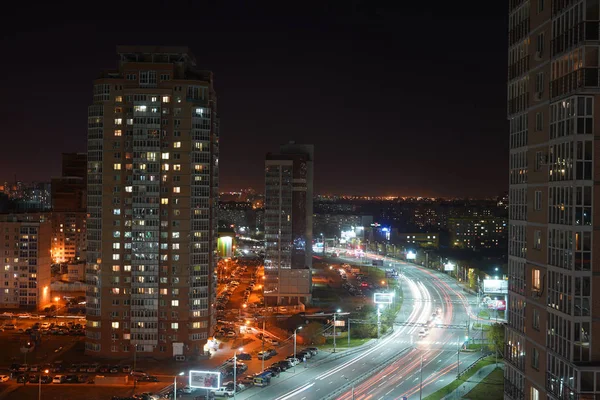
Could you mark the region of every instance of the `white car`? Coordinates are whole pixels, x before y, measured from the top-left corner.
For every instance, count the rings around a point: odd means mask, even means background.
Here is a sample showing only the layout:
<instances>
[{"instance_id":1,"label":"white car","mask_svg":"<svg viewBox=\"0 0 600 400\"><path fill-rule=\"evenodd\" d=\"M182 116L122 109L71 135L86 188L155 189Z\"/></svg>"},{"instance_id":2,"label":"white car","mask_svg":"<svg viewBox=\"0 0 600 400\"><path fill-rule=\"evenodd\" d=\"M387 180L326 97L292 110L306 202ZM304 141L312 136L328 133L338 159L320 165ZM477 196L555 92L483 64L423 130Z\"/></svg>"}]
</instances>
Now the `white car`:
<instances>
[{"instance_id":1,"label":"white car","mask_svg":"<svg viewBox=\"0 0 600 400\"><path fill-rule=\"evenodd\" d=\"M5 382L9 381L10 377L7 375L0 375L0 382Z\"/></svg>"},{"instance_id":2,"label":"white car","mask_svg":"<svg viewBox=\"0 0 600 400\"><path fill-rule=\"evenodd\" d=\"M185 386L185 387L181 389L181 393L182 392L186 394L190 394L194 392L195 392L196 389L194 388L188 387L190 386Z\"/></svg>"},{"instance_id":3,"label":"white car","mask_svg":"<svg viewBox=\"0 0 600 400\"><path fill-rule=\"evenodd\" d=\"M232 397L234 396L233 383L232 383L213 391L214 396L225 397ZM246 386L238 382L236 394L246 389Z\"/></svg>"}]
</instances>

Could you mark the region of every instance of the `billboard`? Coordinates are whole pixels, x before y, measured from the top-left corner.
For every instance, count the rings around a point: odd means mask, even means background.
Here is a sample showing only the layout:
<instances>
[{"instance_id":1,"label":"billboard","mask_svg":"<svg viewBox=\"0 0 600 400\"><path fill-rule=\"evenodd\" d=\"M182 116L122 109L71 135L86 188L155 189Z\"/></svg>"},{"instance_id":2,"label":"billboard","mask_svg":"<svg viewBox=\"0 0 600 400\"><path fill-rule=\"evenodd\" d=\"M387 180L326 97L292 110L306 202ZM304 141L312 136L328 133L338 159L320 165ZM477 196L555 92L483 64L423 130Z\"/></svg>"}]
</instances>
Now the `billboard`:
<instances>
[{"instance_id":1,"label":"billboard","mask_svg":"<svg viewBox=\"0 0 600 400\"><path fill-rule=\"evenodd\" d=\"M483 292L487 293L508 294L508 281L499 279L483 279Z\"/></svg>"},{"instance_id":2,"label":"billboard","mask_svg":"<svg viewBox=\"0 0 600 400\"><path fill-rule=\"evenodd\" d=\"M375 304L391 304L393 301L393 297L394 297L393 293L374 293L374 300Z\"/></svg>"},{"instance_id":3,"label":"billboard","mask_svg":"<svg viewBox=\"0 0 600 400\"><path fill-rule=\"evenodd\" d=\"M444 265L444 271L454 271L455 267L455 265L451 263L447 263L445 264Z\"/></svg>"},{"instance_id":4,"label":"billboard","mask_svg":"<svg viewBox=\"0 0 600 400\"><path fill-rule=\"evenodd\" d=\"M189 386L193 388L208 389L219 389L221 385L220 384L220 372L206 371L196 371L190 370L189 375Z\"/></svg>"},{"instance_id":5,"label":"billboard","mask_svg":"<svg viewBox=\"0 0 600 400\"><path fill-rule=\"evenodd\" d=\"M416 260L416 253L412 251L408 251L406 255L406 259L409 260Z\"/></svg>"},{"instance_id":6,"label":"billboard","mask_svg":"<svg viewBox=\"0 0 600 400\"><path fill-rule=\"evenodd\" d=\"M490 309L500 311L505 311L506 309L506 304L505 300L499 299L501 300L491 300L487 303L488 309Z\"/></svg>"}]
</instances>

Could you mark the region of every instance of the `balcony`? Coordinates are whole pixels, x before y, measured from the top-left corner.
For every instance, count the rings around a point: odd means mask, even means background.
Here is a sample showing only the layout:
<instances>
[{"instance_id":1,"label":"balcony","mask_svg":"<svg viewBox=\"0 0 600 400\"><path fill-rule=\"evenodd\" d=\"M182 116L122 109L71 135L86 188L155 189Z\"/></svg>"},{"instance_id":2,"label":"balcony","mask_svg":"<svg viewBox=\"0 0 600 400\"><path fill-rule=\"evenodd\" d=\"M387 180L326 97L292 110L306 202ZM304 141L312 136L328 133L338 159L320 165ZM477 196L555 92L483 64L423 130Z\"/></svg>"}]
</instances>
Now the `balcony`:
<instances>
[{"instance_id":1,"label":"balcony","mask_svg":"<svg viewBox=\"0 0 600 400\"><path fill-rule=\"evenodd\" d=\"M598 41L600 38L600 23L597 21L585 21L580 23L556 37L551 42L552 56L555 56L577 46L585 41Z\"/></svg>"},{"instance_id":2,"label":"balcony","mask_svg":"<svg viewBox=\"0 0 600 400\"><path fill-rule=\"evenodd\" d=\"M509 64L508 71L508 80L511 80L525 73L529 70L529 56L525 57L510 65Z\"/></svg>"},{"instance_id":3,"label":"balcony","mask_svg":"<svg viewBox=\"0 0 600 400\"><path fill-rule=\"evenodd\" d=\"M513 45L524 38L529 34L530 28L530 21L528 17L522 21L511 30L510 30L508 34L508 38L509 46Z\"/></svg>"},{"instance_id":4,"label":"balcony","mask_svg":"<svg viewBox=\"0 0 600 400\"><path fill-rule=\"evenodd\" d=\"M600 68L594 67L596 68L581 68L555 80L551 81L550 86L550 94L552 98L568 94L573 91L583 88L600 88L600 75L599 77Z\"/></svg>"},{"instance_id":5,"label":"balcony","mask_svg":"<svg viewBox=\"0 0 600 400\"><path fill-rule=\"evenodd\" d=\"M524 392L510 381L506 377L504 380L504 394L514 400L524 400Z\"/></svg>"}]
</instances>

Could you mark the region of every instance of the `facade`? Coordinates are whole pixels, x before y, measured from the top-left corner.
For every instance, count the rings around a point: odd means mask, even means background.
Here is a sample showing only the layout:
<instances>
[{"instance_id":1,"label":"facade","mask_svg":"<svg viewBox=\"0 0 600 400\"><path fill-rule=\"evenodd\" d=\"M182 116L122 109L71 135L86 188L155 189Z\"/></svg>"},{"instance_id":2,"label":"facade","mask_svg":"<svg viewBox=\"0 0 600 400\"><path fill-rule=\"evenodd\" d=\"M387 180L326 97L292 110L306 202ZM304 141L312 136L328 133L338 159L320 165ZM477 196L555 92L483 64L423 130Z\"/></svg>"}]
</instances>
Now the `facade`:
<instances>
[{"instance_id":1,"label":"facade","mask_svg":"<svg viewBox=\"0 0 600 400\"><path fill-rule=\"evenodd\" d=\"M85 261L86 257L87 238L86 225L86 212L53 212L48 214L52 224L52 239L51 252L53 263L71 263L81 261Z\"/></svg>"},{"instance_id":2,"label":"facade","mask_svg":"<svg viewBox=\"0 0 600 400\"><path fill-rule=\"evenodd\" d=\"M62 153L62 175L59 177L53 177L51 182L52 204L53 211L85 212L86 208L87 164L87 153Z\"/></svg>"},{"instance_id":3,"label":"facade","mask_svg":"<svg viewBox=\"0 0 600 400\"><path fill-rule=\"evenodd\" d=\"M590 293L600 282L600 263L596 269L594 252L600 249L600 237L595 233L599 224L593 222L594 210L600 199L598 195L600 172L596 160L600 154L595 134L596 116L600 116L599 39L598 21L600 16L598 0L509 0L508 115L510 135L509 213L509 298L504 357L506 362L504 391L506 399L592 399L600 396L600 343L593 340L600 337L600 325L592 317L600 314L600 301Z\"/></svg>"},{"instance_id":4,"label":"facade","mask_svg":"<svg viewBox=\"0 0 600 400\"><path fill-rule=\"evenodd\" d=\"M451 246L458 248L485 249L504 247L506 246L508 233L507 224L507 219L498 217L463 217L461 218L450 218L448 221L448 228Z\"/></svg>"},{"instance_id":5,"label":"facade","mask_svg":"<svg viewBox=\"0 0 600 400\"><path fill-rule=\"evenodd\" d=\"M279 154L268 154L265 163L265 266L264 298L267 305L287 305L311 302L312 276L311 278L313 226L312 222L313 210L313 167L314 149L312 145L298 145L292 142L290 144L281 146Z\"/></svg>"},{"instance_id":6,"label":"facade","mask_svg":"<svg viewBox=\"0 0 600 400\"><path fill-rule=\"evenodd\" d=\"M85 281L85 263L81 263L77 264L71 264L67 265L67 281L70 282L81 282Z\"/></svg>"},{"instance_id":7,"label":"facade","mask_svg":"<svg viewBox=\"0 0 600 400\"><path fill-rule=\"evenodd\" d=\"M422 247L425 248L432 248L436 249L439 248L439 233L435 232L417 232L413 233L399 233L396 235L398 243L410 248Z\"/></svg>"},{"instance_id":8,"label":"facade","mask_svg":"<svg viewBox=\"0 0 600 400\"><path fill-rule=\"evenodd\" d=\"M213 309L216 287L215 267L218 184L219 125L212 73L197 68L194 56L184 47L119 46L117 50L120 58L118 69L104 72L94 81L92 105L88 108L88 169L87 224L88 242L86 280L87 284L87 325L86 354L119 359L148 356L156 359L194 357L204 354L204 346L215 322Z\"/></svg>"},{"instance_id":9,"label":"facade","mask_svg":"<svg viewBox=\"0 0 600 400\"><path fill-rule=\"evenodd\" d=\"M8 214L0 216L0 248L2 252L2 258L3 278L0 282L0 308L20 308L34 310L40 310L47 306L51 303L51 259L50 255L51 237L51 222L42 214Z\"/></svg>"}]
</instances>

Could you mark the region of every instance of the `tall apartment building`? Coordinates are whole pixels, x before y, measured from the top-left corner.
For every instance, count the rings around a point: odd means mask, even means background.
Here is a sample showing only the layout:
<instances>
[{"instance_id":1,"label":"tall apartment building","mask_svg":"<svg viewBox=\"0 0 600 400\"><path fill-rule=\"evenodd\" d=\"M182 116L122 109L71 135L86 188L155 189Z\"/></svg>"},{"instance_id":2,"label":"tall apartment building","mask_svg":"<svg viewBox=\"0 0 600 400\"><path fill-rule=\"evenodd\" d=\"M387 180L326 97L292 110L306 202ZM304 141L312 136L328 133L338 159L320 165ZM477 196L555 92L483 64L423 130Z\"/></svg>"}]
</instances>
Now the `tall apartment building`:
<instances>
[{"instance_id":1,"label":"tall apartment building","mask_svg":"<svg viewBox=\"0 0 600 400\"><path fill-rule=\"evenodd\" d=\"M2 256L2 278L0 282L0 308L20 308L34 310L40 310L51 303L51 260L50 256L51 232L51 223L44 214L6 214L0 216L0 249Z\"/></svg>"},{"instance_id":2,"label":"tall apartment building","mask_svg":"<svg viewBox=\"0 0 600 400\"><path fill-rule=\"evenodd\" d=\"M265 199L264 203L265 213L265 270L264 297L266 305L285 305L311 302L311 282L313 222L313 168L314 146L291 143L281 146L279 154L268 154L265 163Z\"/></svg>"},{"instance_id":3,"label":"tall apartment building","mask_svg":"<svg viewBox=\"0 0 600 400\"><path fill-rule=\"evenodd\" d=\"M51 183L52 207L53 211L80 212L85 212L86 208L86 195L87 167L86 165L87 153L62 153L62 173L60 177L53 177Z\"/></svg>"},{"instance_id":4,"label":"tall apartment building","mask_svg":"<svg viewBox=\"0 0 600 400\"><path fill-rule=\"evenodd\" d=\"M53 212L48 214L52 224L52 237L51 254L54 263L70 263L85 262L87 243L86 220L86 212L65 212Z\"/></svg>"},{"instance_id":5,"label":"tall apartment building","mask_svg":"<svg viewBox=\"0 0 600 400\"><path fill-rule=\"evenodd\" d=\"M600 396L600 340L600 325L592 317L600 315L600 296L592 297L592 287L600 283L600 267L594 267L593 249L600 251L600 238L593 220L595 206L600 200L599 191L600 170L596 164L598 143L595 136L596 116L600 116L599 0L509 0L508 59L508 115L510 131L509 299L505 351L505 399L592 399Z\"/></svg>"},{"instance_id":6,"label":"tall apartment building","mask_svg":"<svg viewBox=\"0 0 600 400\"><path fill-rule=\"evenodd\" d=\"M219 126L212 72L198 69L194 56L184 47L119 46L117 50L120 58L118 69L104 72L94 81L93 102L88 111L88 243L86 281L88 285L86 354L119 359L148 356L156 358L201 356L215 320L213 305L215 295L216 213L218 206L218 148Z\"/></svg>"}]
</instances>

